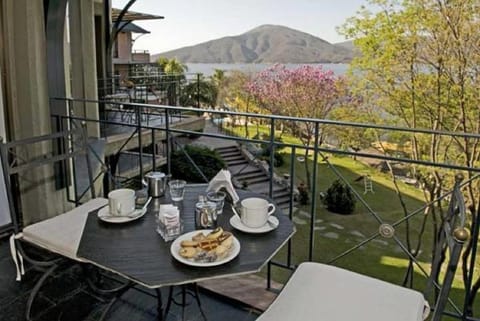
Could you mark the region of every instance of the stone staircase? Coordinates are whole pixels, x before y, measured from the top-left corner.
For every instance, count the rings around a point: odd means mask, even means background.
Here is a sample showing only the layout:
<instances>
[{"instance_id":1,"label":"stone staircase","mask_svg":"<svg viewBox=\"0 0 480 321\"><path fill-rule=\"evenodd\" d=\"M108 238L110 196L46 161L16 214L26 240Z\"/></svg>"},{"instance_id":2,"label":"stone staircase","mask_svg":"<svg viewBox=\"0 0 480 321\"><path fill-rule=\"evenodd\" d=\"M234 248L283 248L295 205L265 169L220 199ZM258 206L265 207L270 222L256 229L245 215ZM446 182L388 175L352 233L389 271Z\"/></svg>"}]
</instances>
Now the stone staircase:
<instances>
[{"instance_id":1,"label":"stone staircase","mask_svg":"<svg viewBox=\"0 0 480 321\"><path fill-rule=\"evenodd\" d=\"M234 182L235 188L241 188L245 186L247 190L265 195L268 195L269 187L269 176L262 168L248 160L247 156L244 156L237 145L233 145L229 146L214 148L224 160L229 170L232 174ZM280 208L288 208L290 200L290 191L288 187L274 182L273 187L273 198Z\"/></svg>"}]
</instances>

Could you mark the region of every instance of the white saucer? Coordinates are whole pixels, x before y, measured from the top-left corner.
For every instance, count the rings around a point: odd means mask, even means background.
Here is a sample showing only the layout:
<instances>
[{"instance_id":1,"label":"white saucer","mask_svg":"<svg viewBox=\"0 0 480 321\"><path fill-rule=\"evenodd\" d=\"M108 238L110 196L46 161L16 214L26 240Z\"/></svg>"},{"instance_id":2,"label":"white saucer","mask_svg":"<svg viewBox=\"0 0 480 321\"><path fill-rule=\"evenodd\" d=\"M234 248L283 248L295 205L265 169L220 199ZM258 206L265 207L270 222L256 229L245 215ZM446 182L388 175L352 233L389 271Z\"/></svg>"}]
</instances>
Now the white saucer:
<instances>
[{"instance_id":1,"label":"white saucer","mask_svg":"<svg viewBox=\"0 0 480 321\"><path fill-rule=\"evenodd\" d=\"M273 226L267 222L266 224L258 228L252 228L247 226L242 223L240 219L237 215L233 215L230 220L230 225L236 229L246 233L256 234L265 233L269 232L277 228L279 224L279 219L274 216L270 216L269 218L270 222L275 226Z\"/></svg>"},{"instance_id":2,"label":"white saucer","mask_svg":"<svg viewBox=\"0 0 480 321\"><path fill-rule=\"evenodd\" d=\"M137 209L133 212L127 216L112 216L110 212L109 213L109 208L110 207L106 206L102 208L97 212L97 214L98 218L103 221L110 223L124 223L132 221L144 216L147 211L147 209L146 208L142 209Z\"/></svg>"}]
</instances>

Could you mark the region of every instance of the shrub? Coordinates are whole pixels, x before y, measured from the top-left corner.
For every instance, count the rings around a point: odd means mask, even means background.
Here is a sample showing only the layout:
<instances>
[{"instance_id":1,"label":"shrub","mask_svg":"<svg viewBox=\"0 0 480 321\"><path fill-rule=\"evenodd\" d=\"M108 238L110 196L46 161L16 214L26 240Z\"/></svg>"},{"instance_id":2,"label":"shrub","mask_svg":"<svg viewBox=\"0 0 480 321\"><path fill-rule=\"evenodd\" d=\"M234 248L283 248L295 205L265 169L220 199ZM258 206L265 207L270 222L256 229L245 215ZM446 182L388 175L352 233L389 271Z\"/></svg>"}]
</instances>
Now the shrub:
<instances>
[{"instance_id":1,"label":"shrub","mask_svg":"<svg viewBox=\"0 0 480 321\"><path fill-rule=\"evenodd\" d=\"M274 167L280 167L285 163L283 154L277 151L275 151L274 154ZM265 145L263 146L262 147L262 154L260 158L262 160L264 160L268 162L266 163L270 163L270 154L271 154L269 146Z\"/></svg>"},{"instance_id":2,"label":"shrub","mask_svg":"<svg viewBox=\"0 0 480 321\"><path fill-rule=\"evenodd\" d=\"M207 178L210 181L218 172L220 170L225 167L225 162L217 152L206 148L194 146L184 146L185 151ZM205 181L185 155L185 154L182 150L173 151L171 158L171 173L174 178L183 179L189 182L196 183L203 183Z\"/></svg>"},{"instance_id":3,"label":"shrub","mask_svg":"<svg viewBox=\"0 0 480 321\"><path fill-rule=\"evenodd\" d=\"M299 193L297 201L302 205L307 205L309 201L309 192L307 187L304 183L300 183L297 187Z\"/></svg>"},{"instance_id":4,"label":"shrub","mask_svg":"<svg viewBox=\"0 0 480 321\"><path fill-rule=\"evenodd\" d=\"M331 185L326 192L325 197L323 201L329 211L334 212L340 214L350 214L354 212L356 200L354 195L348 186L339 180L335 180Z\"/></svg>"}]
</instances>

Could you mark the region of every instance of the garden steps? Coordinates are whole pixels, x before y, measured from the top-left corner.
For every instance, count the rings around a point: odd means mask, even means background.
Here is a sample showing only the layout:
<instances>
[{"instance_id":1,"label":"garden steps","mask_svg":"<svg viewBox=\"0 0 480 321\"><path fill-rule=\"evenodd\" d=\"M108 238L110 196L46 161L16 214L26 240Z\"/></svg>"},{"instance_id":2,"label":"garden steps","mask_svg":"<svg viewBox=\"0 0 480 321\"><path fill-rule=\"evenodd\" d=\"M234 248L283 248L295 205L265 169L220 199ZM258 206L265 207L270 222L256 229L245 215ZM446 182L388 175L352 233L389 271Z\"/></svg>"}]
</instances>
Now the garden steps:
<instances>
[{"instance_id":1,"label":"garden steps","mask_svg":"<svg viewBox=\"0 0 480 321\"><path fill-rule=\"evenodd\" d=\"M232 174L235 186L239 188L245 185L247 190L264 195L268 197L270 184L269 182L270 178L268 173L264 170L258 167L258 164L252 162L243 154L238 145L215 148L215 150L224 160L228 169ZM290 190L283 185L273 182L273 199L281 209L288 208L290 203Z\"/></svg>"},{"instance_id":2,"label":"garden steps","mask_svg":"<svg viewBox=\"0 0 480 321\"><path fill-rule=\"evenodd\" d=\"M276 191L274 195L274 198L277 199L285 198L285 197L289 199L290 197L290 190L288 188L284 188L284 189Z\"/></svg>"},{"instance_id":3,"label":"garden steps","mask_svg":"<svg viewBox=\"0 0 480 321\"><path fill-rule=\"evenodd\" d=\"M248 186L261 183L268 182L269 182L269 178L265 176L255 176L257 177L253 177L244 179L237 178L238 181L242 183L246 183L247 185Z\"/></svg>"},{"instance_id":4,"label":"garden steps","mask_svg":"<svg viewBox=\"0 0 480 321\"><path fill-rule=\"evenodd\" d=\"M219 151L218 150L216 151L224 157L235 156L242 155L240 154L238 149L233 150Z\"/></svg>"},{"instance_id":5,"label":"garden steps","mask_svg":"<svg viewBox=\"0 0 480 321\"><path fill-rule=\"evenodd\" d=\"M239 168L238 171L234 173L232 172L233 175L237 177L244 175L249 175L255 173L258 175L263 173L263 171L257 167L252 165L250 165L250 166L242 168Z\"/></svg>"},{"instance_id":6,"label":"garden steps","mask_svg":"<svg viewBox=\"0 0 480 321\"><path fill-rule=\"evenodd\" d=\"M223 156L223 159L228 162L230 161L245 160L243 156L239 155L234 155L230 156Z\"/></svg>"},{"instance_id":7,"label":"garden steps","mask_svg":"<svg viewBox=\"0 0 480 321\"><path fill-rule=\"evenodd\" d=\"M255 170L253 171L248 171L250 172L235 175L236 179L240 181L259 177L260 176L264 176L264 173L260 170Z\"/></svg>"},{"instance_id":8,"label":"garden steps","mask_svg":"<svg viewBox=\"0 0 480 321\"><path fill-rule=\"evenodd\" d=\"M232 145L232 146L219 147L215 149L218 152L222 154L222 153L226 153L234 151L239 151L239 149L236 145Z\"/></svg>"},{"instance_id":9,"label":"garden steps","mask_svg":"<svg viewBox=\"0 0 480 321\"><path fill-rule=\"evenodd\" d=\"M254 192L268 196L269 192L269 184L267 183L263 183L261 184L254 184L249 186L248 189ZM275 200L275 198L277 193L284 191L285 187L274 184L273 187L273 194Z\"/></svg>"},{"instance_id":10,"label":"garden steps","mask_svg":"<svg viewBox=\"0 0 480 321\"><path fill-rule=\"evenodd\" d=\"M236 160L234 161L226 161L227 165L230 166L237 165L241 165L248 164L248 161L246 160Z\"/></svg>"},{"instance_id":11,"label":"garden steps","mask_svg":"<svg viewBox=\"0 0 480 321\"><path fill-rule=\"evenodd\" d=\"M279 197L274 195L274 199L277 204L279 207L284 208L288 207L290 202L290 197L289 195L285 196L281 196Z\"/></svg>"},{"instance_id":12,"label":"garden steps","mask_svg":"<svg viewBox=\"0 0 480 321\"><path fill-rule=\"evenodd\" d=\"M238 165L243 165L248 164L248 162L242 154L237 146L232 146L228 147L223 147L215 149L223 159L226 163L228 167Z\"/></svg>"}]
</instances>

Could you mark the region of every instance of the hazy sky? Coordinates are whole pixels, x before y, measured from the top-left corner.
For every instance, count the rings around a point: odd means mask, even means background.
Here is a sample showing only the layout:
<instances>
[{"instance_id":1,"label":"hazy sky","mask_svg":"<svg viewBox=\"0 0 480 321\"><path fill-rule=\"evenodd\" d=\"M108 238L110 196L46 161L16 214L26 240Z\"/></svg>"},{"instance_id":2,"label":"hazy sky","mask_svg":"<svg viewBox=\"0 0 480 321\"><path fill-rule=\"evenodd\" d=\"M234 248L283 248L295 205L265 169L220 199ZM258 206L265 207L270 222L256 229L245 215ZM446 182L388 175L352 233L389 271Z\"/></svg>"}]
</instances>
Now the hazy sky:
<instances>
[{"instance_id":1,"label":"hazy sky","mask_svg":"<svg viewBox=\"0 0 480 321\"><path fill-rule=\"evenodd\" d=\"M282 25L312 34L332 43L344 41L343 37L337 34L335 28L343 24L345 19L355 14L361 5L367 4L365 0L235 0L138 0L129 10L164 16L166 19L134 22L152 33L138 37L134 44L134 50L149 50L153 54L199 43L226 36L238 35L263 24L273 24ZM129 1L125 0L112 0L112 7L121 8Z\"/></svg>"}]
</instances>

